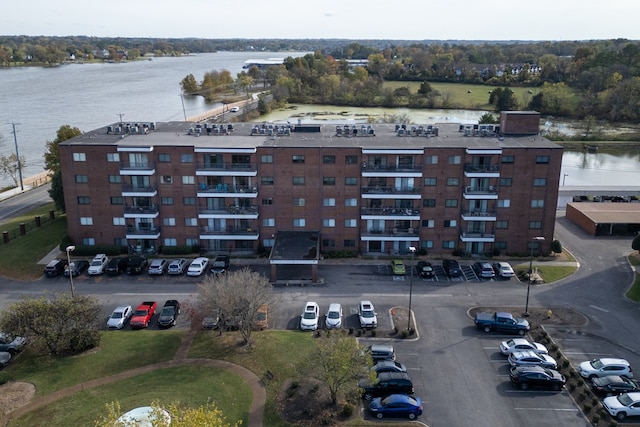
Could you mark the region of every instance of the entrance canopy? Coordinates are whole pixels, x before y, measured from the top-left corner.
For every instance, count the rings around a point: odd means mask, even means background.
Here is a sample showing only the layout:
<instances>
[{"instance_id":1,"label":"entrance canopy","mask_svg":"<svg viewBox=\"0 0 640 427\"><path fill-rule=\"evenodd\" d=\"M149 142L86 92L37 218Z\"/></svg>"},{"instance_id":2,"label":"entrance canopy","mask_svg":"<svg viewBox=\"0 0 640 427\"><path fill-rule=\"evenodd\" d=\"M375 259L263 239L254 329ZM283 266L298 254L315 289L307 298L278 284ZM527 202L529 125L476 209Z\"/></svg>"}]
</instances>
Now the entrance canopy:
<instances>
[{"instance_id":1,"label":"entrance canopy","mask_svg":"<svg viewBox=\"0 0 640 427\"><path fill-rule=\"evenodd\" d=\"M317 282L317 267L320 257L320 231L278 231L270 256L271 274L271 282L277 282L277 265L307 265L311 266L312 278L312 282Z\"/></svg>"}]
</instances>

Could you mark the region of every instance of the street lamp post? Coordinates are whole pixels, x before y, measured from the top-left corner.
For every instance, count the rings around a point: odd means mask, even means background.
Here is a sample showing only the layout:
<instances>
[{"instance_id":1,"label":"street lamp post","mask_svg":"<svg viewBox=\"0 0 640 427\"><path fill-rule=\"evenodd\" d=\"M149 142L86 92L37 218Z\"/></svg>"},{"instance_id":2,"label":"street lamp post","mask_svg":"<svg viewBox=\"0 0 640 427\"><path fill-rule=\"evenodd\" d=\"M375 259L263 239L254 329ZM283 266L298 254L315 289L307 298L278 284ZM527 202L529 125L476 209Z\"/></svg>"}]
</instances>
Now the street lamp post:
<instances>
[{"instance_id":1,"label":"street lamp post","mask_svg":"<svg viewBox=\"0 0 640 427\"><path fill-rule=\"evenodd\" d=\"M528 308L529 304L530 288L532 280L532 272L533 254L533 250L536 242L540 242L545 240L545 238L541 236L537 236L532 238L531 244L530 261L528 278L527 289L526 299L525 310L523 314L525 317L529 316Z\"/></svg>"},{"instance_id":2,"label":"street lamp post","mask_svg":"<svg viewBox=\"0 0 640 427\"><path fill-rule=\"evenodd\" d=\"M75 292L73 280L73 272L71 268L70 253L71 252L75 250L77 248L74 246L67 246L66 249L67 259L69 271L70 285L72 299L73 298L75 297Z\"/></svg>"},{"instance_id":3,"label":"street lamp post","mask_svg":"<svg viewBox=\"0 0 640 427\"><path fill-rule=\"evenodd\" d=\"M566 178L569 174L567 173L564 173L563 178L563 182L562 184L564 187Z\"/></svg>"},{"instance_id":4,"label":"street lamp post","mask_svg":"<svg viewBox=\"0 0 640 427\"><path fill-rule=\"evenodd\" d=\"M410 275L410 288L409 299L408 318L408 322L407 331L411 331L411 319L412 313L411 315L412 297L413 278L413 274L414 266L413 268L414 260L414 255L416 251L416 247L410 246L409 250L411 254Z\"/></svg>"}]
</instances>

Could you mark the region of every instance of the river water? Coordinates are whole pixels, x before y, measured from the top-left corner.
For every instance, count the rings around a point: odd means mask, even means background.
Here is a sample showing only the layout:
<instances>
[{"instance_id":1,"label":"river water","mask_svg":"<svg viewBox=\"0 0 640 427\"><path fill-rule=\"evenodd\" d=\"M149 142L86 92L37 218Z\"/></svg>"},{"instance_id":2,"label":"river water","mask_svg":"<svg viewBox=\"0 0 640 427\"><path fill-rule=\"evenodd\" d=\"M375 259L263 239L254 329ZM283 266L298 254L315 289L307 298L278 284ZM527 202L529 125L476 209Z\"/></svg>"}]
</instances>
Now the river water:
<instances>
[{"instance_id":1,"label":"river water","mask_svg":"<svg viewBox=\"0 0 640 427\"><path fill-rule=\"evenodd\" d=\"M305 54L294 52L220 52L179 57L166 57L134 62L95 64L73 64L50 68L18 68L0 69L0 156L16 153L11 123L15 123L19 153L27 159L22 176L31 176L43 171L43 157L46 141L55 139L57 128L66 124L87 131L118 121L122 115L123 120L132 122L181 120L219 106L219 104L207 104L201 97L181 97L179 82L190 73L200 82L205 72L226 69L235 77L247 59L296 56ZM263 120L282 121L362 122L371 117L375 120L392 117L398 119L407 118L413 123L429 124L442 122L461 123L475 123L484 111L450 110L423 110L313 106L295 105L285 110L273 112ZM620 154L566 152L563 158L562 176L566 186L636 185L640 180L640 150L634 153ZM0 187L11 184L10 178L0 175Z\"/></svg>"}]
</instances>

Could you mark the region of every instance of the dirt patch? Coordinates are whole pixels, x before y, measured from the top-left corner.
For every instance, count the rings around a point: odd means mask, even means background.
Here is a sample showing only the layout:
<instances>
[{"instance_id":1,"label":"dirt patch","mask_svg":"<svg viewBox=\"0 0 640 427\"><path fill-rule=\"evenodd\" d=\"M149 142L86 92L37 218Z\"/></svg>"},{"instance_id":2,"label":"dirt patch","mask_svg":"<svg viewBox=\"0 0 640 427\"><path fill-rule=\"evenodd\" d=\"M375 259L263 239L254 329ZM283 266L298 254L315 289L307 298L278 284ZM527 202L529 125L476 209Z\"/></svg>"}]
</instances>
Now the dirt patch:
<instances>
[{"instance_id":1,"label":"dirt patch","mask_svg":"<svg viewBox=\"0 0 640 427\"><path fill-rule=\"evenodd\" d=\"M343 404L332 405L329 392L326 387L322 387L319 381L312 378L305 377L297 380L290 380L286 381L278 399L278 409L282 417L288 422L296 426L316 426L323 425L328 426L337 425L343 422L352 415L353 409L345 411Z\"/></svg>"},{"instance_id":2,"label":"dirt patch","mask_svg":"<svg viewBox=\"0 0 640 427\"><path fill-rule=\"evenodd\" d=\"M0 386L0 413L5 414L26 404L34 398L36 389L33 384L24 382L8 382Z\"/></svg>"}]
</instances>

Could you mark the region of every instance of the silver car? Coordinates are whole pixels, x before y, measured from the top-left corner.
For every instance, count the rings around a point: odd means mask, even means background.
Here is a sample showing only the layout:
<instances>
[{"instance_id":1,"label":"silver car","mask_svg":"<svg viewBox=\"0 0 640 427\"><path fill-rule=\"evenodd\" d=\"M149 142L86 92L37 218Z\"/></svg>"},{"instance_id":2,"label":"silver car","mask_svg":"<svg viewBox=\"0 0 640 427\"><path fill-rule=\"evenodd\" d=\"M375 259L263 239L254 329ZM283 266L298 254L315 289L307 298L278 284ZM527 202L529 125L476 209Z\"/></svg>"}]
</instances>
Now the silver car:
<instances>
[{"instance_id":1,"label":"silver car","mask_svg":"<svg viewBox=\"0 0 640 427\"><path fill-rule=\"evenodd\" d=\"M169 275L179 275L183 274L185 269L187 265L187 260L183 258L179 258L181 259L175 259L170 262L168 266L167 271Z\"/></svg>"}]
</instances>

